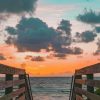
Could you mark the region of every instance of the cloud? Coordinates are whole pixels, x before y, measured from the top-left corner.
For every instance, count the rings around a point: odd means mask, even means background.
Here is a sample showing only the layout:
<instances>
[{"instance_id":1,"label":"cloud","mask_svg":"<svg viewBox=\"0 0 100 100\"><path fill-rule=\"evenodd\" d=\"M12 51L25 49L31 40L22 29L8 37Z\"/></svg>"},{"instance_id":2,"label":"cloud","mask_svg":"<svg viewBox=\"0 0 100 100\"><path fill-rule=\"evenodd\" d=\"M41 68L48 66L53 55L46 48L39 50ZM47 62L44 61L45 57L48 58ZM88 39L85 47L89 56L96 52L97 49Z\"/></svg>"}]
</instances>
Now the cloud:
<instances>
[{"instance_id":1,"label":"cloud","mask_svg":"<svg viewBox=\"0 0 100 100\"><path fill-rule=\"evenodd\" d=\"M58 54L54 54L53 56L58 58L61 59L65 59L66 58L66 54L62 53L56 53Z\"/></svg>"},{"instance_id":2,"label":"cloud","mask_svg":"<svg viewBox=\"0 0 100 100\"><path fill-rule=\"evenodd\" d=\"M19 25L18 23L15 28L13 27L7 27L6 30L9 34L12 37L8 37L7 41L6 42L6 43L11 44L13 44L18 47L19 51L27 50L34 51L40 51L42 49L47 49L48 51L48 47L51 46L54 48L58 46L62 47L60 46L65 45L70 45L70 43L65 42L70 40L68 40L69 38L69 37L65 35L64 37L63 34L65 33L63 29L63 32L59 31L47 26L48 25L41 20L37 18L22 18L20 22L19 21ZM70 26L66 26L66 28L68 27ZM68 25L70 25L69 23Z\"/></svg>"},{"instance_id":3,"label":"cloud","mask_svg":"<svg viewBox=\"0 0 100 100\"><path fill-rule=\"evenodd\" d=\"M3 54L0 54L0 60L6 60L6 59Z\"/></svg>"},{"instance_id":4,"label":"cloud","mask_svg":"<svg viewBox=\"0 0 100 100\"><path fill-rule=\"evenodd\" d=\"M100 26L96 26L95 29L96 32L99 33L100 33Z\"/></svg>"},{"instance_id":5,"label":"cloud","mask_svg":"<svg viewBox=\"0 0 100 100\"><path fill-rule=\"evenodd\" d=\"M95 55L100 55L100 39L98 39L97 45L98 47L94 54Z\"/></svg>"},{"instance_id":6,"label":"cloud","mask_svg":"<svg viewBox=\"0 0 100 100\"><path fill-rule=\"evenodd\" d=\"M8 14L3 14L5 13L1 14L0 15L0 21L4 21L11 15L7 13Z\"/></svg>"},{"instance_id":7,"label":"cloud","mask_svg":"<svg viewBox=\"0 0 100 100\"><path fill-rule=\"evenodd\" d=\"M30 55L28 55L24 58L27 60L32 59L32 56Z\"/></svg>"},{"instance_id":8,"label":"cloud","mask_svg":"<svg viewBox=\"0 0 100 100\"><path fill-rule=\"evenodd\" d=\"M97 60L100 61L99 57Z\"/></svg>"},{"instance_id":9,"label":"cloud","mask_svg":"<svg viewBox=\"0 0 100 100\"><path fill-rule=\"evenodd\" d=\"M22 18L18 25L15 27L17 28L9 27L6 29L8 32L12 37L9 37L6 42L9 44L15 44L13 45L17 46L18 50L21 51L26 51L26 50L39 52L41 49L45 49L48 50L49 45L53 43L51 42L54 41L54 37L55 39L57 34L56 30L52 29L54 28L49 28L43 21L37 18ZM17 37L14 36L17 35Z\"/></svg>"},{"instance_id":10,"label":"cloud","mask_svg":"<svg viewBox=\"0 0 100 100\"><path fill-rule=\"evenodd\" d=\"M9 59L14 59L16 57L10 56Z\"/></svg>"},{"instance_id":11,"label":"cloud","mask_svg":"<svg viewBox=\"0 0 100 100\"><path fill-rule=\"evenodd\" d=\"M68 47L66 48L60 48L62 49L59 48L57 52L59 55L59 53L66 54L82 54L83 51L81 51L83 50L77 47Z\"/></svg>"},{"instance_id":12,"label":"cloud","mask_svg":"<svg viewBox=\"0 0 100 100\"><path fill-rule=\"evenodd\" d=\"M62 20L57 28L57 29L63 31L61 32L65 32L67 35L71 35L71 28L70 27L72 26L68 20Z\"/></svg>"},{"instance_id":13,"label":"cloud","mask_svg":"<svg viewBox=\"0 0 100 100\"><path fill-rule=\"evenodd\" d=\"M25 60L36 61L44 61L44 57L39 56L35 56L27 55L25 58Z\"/></svg>"},{"instance_id":14,"label":"cloud","mask_svg":"<svg viewBox=\"0 0 100 100\"><path fill-rule=\"evenodd\" d=\"M58 58L64 58L62 59L66 58L66 54L69 55L67 54L71 55L69 54L73 55L71 54L75 55L79 55L83 53L83 50L81 48L77 47L66 47L68 48L64 48L60 50L56 53L53 55Z\"/></svg>"},{"instance_id":15,"label":"cloud","mask_svg":"<svg viewBox=\"0 0 100 100\"><path fill-rule=\"evenodd\" d=\"M0 0L0 13L5 13L3 12L12 13L16 13L29 12L33 12L34 11L36 6L36 1L38 0Z\"/></svg>"},{"instance_id":16,"label":"cloud","mask_svg":"<svg viewBox=\"0 0 100 100\"><path fill-rule=\"evenodd\" d=\"M93 42L97 36L97 34L91 31L86 31L81 33L77 32L75 37L77 38L73 41L78 42L85 42L86 43Z\"/></svg>"},{"instance_id":17,"label":"cloud","mask_svg":"<svg viewBox=\"0 0 100 100\"><path fill-rule=\"evenodd\" d=\"M34 57L30 60L32 61L36 61L40 62L44 61L44 58L39 56L35 57Z\"/></svg>"},{"instance_id":18,"label":"cloud","mask_svg":"<svg viewBox=\"0 0 100 100\"><path fill-rule=\"evenodd\" d=\"M76 55L82 54L83 52L83 50L82 49L78 47L74 47L72 50L72 53Z\"/></svg>"},{"instance_id":19,"label":"cloud","mask_svg":"<svg viewBox=\"0 0 100 100\"><path fill-rule=\"evenodd\" d=\"M88 24L99 24L100 22L100 12L98 12L98 13L92 10L89 10L89 12L86 8L83 14L79 14L77 17L77 20Z\"/></svg>"},{"instance_id":20,"label":"cloud","mask_svg":"<svg viewBox=\"0 0 100 100\"><path fill-rule=\"evenodd\" d=\"M6 41L7 44L16 46L19 52L31 51L34 52L39 52L43 49L44 49L49 52L49 51L53 51L55 53L74 54L72 49L72 52L70 52L70 50L66 47L70 46L72 41L71 40L71 26L70 21L66 20L62 20L58 26L57 29L51 28L53 27L48 27L48 25L44 22L38 18L28 18L22 17L22 18L18 24L17 24L15 28L13 27L7 27L6 30L8 32L9 36Z\"/></svg>"}]
</instances>

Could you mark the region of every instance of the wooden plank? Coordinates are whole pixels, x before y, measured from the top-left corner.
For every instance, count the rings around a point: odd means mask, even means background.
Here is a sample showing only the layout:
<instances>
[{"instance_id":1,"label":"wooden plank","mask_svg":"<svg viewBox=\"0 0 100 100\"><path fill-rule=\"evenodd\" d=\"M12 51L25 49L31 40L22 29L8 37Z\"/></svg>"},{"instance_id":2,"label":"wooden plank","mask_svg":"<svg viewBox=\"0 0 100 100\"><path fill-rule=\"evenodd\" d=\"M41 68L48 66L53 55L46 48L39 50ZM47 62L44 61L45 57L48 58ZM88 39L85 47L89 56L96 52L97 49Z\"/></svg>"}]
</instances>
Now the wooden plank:
<instances>
[{"instance_id":1,"label":"wooden plank","mask_svg":"<svg viewBox=\"0 0 100 100\"><path fill-rule=\"evenodd\" d=\"M94 93L94 87L92 86L87 85L87 91ZM93 74L88 74L87 77L87 79L89 79L93 80Z\"/></svg>"},{"instance_id":2,"label":"wooden plank","mask_svg":"<svg viewBox=\"0 0 100 100\"><path fill-rule=\"evenodd\" d=\"M13 87L12 86L10 87L5 88L5 94L8 94L12 92L13 91ZM11 80L12 81L13 79L13 75L11 74L6 74L6 78L5 76L6 79L4 80L8 81Z\"/></svg>"},{"instance_id":3,"label":"wooden plank","mask_svg":"<svg viewBox=\"0 0 100 100\"><path fill-rule=\"evenodd\" d=\"M16 100L25 100L25 94L23 95Z\"/></svg>"},{"instance_id":4,"label":"wooden plank","mask_svg":"<svg viewBox=\"0 0 100 100\"><path fill-rule=\"evenodd\" d=\"M21 74L23 75L19 75L19 80L23 80L24 78L24 82L25 80L25 75ZM26 83L26 81L25 84L20 84L19 87L20 88L24 87Z\"/></svg>"},{"instance_id":5,"label":"wooden plank","mask_svg":"<svg viewBox=\"0 0 100 100\"><path fill-rule=\"evenodd\" d=\"M71 81L71 85L69 97L69 100L71 100L73 96L74 89L73 88L75 75L73 77L72 75Z\"/></svg>"},{"instance_id":6,"label":"wooden plank","mask_svg":"<svg viewBox=\"0 0 100 100\"><path fill-rule=\"evenodd\" d=\"M74 90L75 84L75 73L73 77L72 89L71 92L72 90L72 95L69 96L71 96L70 100L75 100L76 99L76 95Z\"/></svg>"},{"instance_id":7,"label":"wooden plank","mask_svg":"<svg viewBox=\"0 0 100 100\"><path fill-rule=\"evenodd\" d=\"M76 70L76 75L83 75L96 73L100 73L100 63L96 64L83 68L79 70Z\"/></svg>"},{"instance_id":8,"label":"wooden plank","mask_svg":"<svg viewBox=\"0 0 100 100\"><path fill-rule=\"evenodd\" d=\"M17 86L25 83L25 79L21 79L23 80L19 80L7 81L0 82L0 89L2 89L10 87Z\"/></svg>"},{"instance_id":9,"label":"wooden plank","mask_svg":"<svg viewBox=\"0 0 100 100\"><path fill-rule=\"evenodd\" d=\"M76 96L76 100L84 100L81 96L77 95Z\"/></svg>"},{"instance_id":10,"label":"wooden plank","mask_svg":"<svg viewBox=\"0 0 100 100\"><path fill-rule=\"evenodd\" d=\"M87 79L89 80L85 79L87 80L77 79L76 78L75 83L82 84L90 86L96 87L100 88L100 80L93 80Z\"/></svg>"},{"instance_id":11,"label":"wooden plank","mask_svg":"<svg viewBox=\"0 0 100 100\"><path fill-rule=\"evenodd\" d=\"M28 87L30 98L30 100L33 100L32 92L31 88L30 77L29 79L29 74L27 74L26 77L26 79Z\"/></svg>"},{"instance_id":12,"label":"wooden plank","mask_svg":"<svg viewBox=\"0 0 100 100\"><path fill-rule=\"evenodd\" d=\"M6 65L0 64L0 74L25 74L25 70L16 68L12 68L12 67Z\"/></svg>"},{"instance_id":13,"label":"wooden plank","mask_svg":"<svg viewBox=\"0 0 100 100\"><path fill-rule=\"evenodd\" d=\"M75 90L76 94L83 94L84 95L91 100L100 100L100 96L89 92L85 90L83 90L80 88L76 87Z\"/></svg>"},{"instance_id":14,"label":"wooden plank","mask_svg":"<svg viewBox=\"0 0 100 100\"><path fill-rule=\"evenodd\" d=\"M82 79L82 75L75 75L75 80L78 79ZM75 83L75 87L77 87L82 88L82 84ZM81 96L83 95L79 94L77 94Z\"/></svg>"},{"instance_id":15,"label":"wooden plank","mask_svg":"<svg viewBox=\"0 0 100 100\"><path fill-rule=\"evenodd\" d=\"M87 85L87 91L93 93L94 93L94 87L92 86ZM85 76L87 76L87 79L89 79L93 80L93 74L89 74ZM86 100L91 100L89 98Z\"/></svg>"},{"instance_id":16,"label":"wooden plank","mask_svg":"<svg viewBox=\"0 0 100 100\"><path fill-rule=\"evenodd\" d=\"M25 95L26 93L26 99L29 100L34 100L32 99L31 98L30 91L31 91L29 87L29 82L28 84L29 81L27 75L27 73L25 77L26 86L26 90Z\"/></svg>"},{"instance_id":17,"label":"wooden plank","mask_svg":"<svg viewBox=\"0 0 100 100\"><path fill-rule=\"evenodd\" d=\"M25 93L26 91L26 80L25 80L25 84L23 84L19 85L19 89L25 87ZM25 79L25 77L26 76L22 74L20 75L19 76L20 81L21 79ZM17 97L20 97L24 94L21 94Z\"/></svg>"},{"instance_id":18,"label":"wooden plank","mask_svg":"<svg viewBox=\"0 0 100 100\"><path fill-rule=\"evenodd\" d=\"M15 97L23 93L23 95L25 91L25 87L21 88L11 93L4 96L0 98L0 100L10 100Z\"/></svg>"}]
</instances>

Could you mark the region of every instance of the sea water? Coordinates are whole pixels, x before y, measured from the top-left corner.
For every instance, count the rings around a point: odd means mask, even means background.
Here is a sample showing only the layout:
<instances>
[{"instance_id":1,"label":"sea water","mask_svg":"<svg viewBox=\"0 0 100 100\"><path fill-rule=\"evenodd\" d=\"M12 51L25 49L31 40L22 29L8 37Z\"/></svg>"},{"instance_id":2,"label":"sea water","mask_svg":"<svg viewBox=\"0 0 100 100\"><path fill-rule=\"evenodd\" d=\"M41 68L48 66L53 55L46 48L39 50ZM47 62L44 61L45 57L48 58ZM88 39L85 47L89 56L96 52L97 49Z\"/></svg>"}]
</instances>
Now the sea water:
<instances>
[{"instance_id":1,"label":"sea water","mask_svg":"<svg viewBox=\"0 0 100 100\"><path fill-rule=\"evenodd\" d=\"M69 100L69 96L71 84L71 78L69 77L42 77L38 78L40 77L37 78L33 77L35 78L30 78L31 82L31 86L34 100Z\"/></svg>"},{"instance_id":2,"label":"sea water","mask_svg":"<svg viewBox=\"0 0 100 100\"><path fill-rule=\"evenodd\" d=\"M33 100L69 100L69 97L71 85L71 79L72 81L71 77L39 77L41 78L37 77L39 78L33 77L30 78L30 79L32 91L33 96ZM3 96L4 96L5 90L3 89L4 90L0 90L0 97ZM100 80L100 77L95 77L94 80ZM85 90L86 90L86 86L84 85L81 87ZM5 78L0 77L0 81L3 81L4 79ZM98 88L95 88L95 92L96 90ZM12 87L15 88L16 90L16 87ZM17 77L16 79L18 79Z\"/></svg>"},{"instance_id":3,"label":"sea water","mask_svg":"<svg viewBox=\"0 0 100 100\"><path fill-rule=\"evenodd\" d=\"M35 77L31 77L30 79L32 92L33 96L33 100L70 100L68 99L69 97L70 89L71 85L70 87L71 82L71 78L69 77L37 77L39 78ZM3 89L4 90L0 90L0 97L4 96L5 90ZM4 80L5 79L0 77L0 81ZM16 87L12 87L15 89L16 89ZM19 78L15 78L16 80Z\"/></svg>"}]
</instances>

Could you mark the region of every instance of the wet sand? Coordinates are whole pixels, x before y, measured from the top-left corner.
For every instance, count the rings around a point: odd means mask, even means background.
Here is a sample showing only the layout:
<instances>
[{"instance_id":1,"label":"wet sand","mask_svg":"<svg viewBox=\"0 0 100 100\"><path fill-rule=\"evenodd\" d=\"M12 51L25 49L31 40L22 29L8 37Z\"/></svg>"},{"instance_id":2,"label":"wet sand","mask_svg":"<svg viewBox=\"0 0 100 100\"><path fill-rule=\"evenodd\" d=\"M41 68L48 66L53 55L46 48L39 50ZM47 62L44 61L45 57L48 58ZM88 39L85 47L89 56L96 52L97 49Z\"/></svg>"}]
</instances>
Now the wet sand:
<instances>
[{"instance_id":1,"label":"wet sand","mask_svg":"<svg viewBox=\"0 0 100 100\"><path fill-rule=\"evenodd\" d=\"M33 94L33 99L36 100L69 100L68 96L64 94Z\"/></svg>"}]
</instances>

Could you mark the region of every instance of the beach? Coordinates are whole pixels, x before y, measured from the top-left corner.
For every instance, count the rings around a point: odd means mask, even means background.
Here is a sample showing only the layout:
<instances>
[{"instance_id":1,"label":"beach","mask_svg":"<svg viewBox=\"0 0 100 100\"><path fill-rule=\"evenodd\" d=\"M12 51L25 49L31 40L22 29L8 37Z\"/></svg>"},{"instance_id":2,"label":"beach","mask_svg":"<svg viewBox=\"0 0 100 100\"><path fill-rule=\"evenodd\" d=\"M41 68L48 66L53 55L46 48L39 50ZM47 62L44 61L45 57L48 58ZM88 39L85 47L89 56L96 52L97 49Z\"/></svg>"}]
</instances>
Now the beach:
<instances>
[{"instance_id":1,"label":"beach","mask_svg":"<svg viewBox=\"0 0 100 100\"><path fill-rule=\"evenodd\" d=\"M33 94L33 99L36 100L69 100L69 99L68 95L62 94Z\"/></svg>"}]
</instances>

